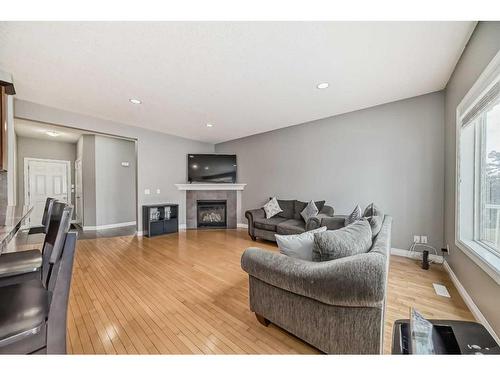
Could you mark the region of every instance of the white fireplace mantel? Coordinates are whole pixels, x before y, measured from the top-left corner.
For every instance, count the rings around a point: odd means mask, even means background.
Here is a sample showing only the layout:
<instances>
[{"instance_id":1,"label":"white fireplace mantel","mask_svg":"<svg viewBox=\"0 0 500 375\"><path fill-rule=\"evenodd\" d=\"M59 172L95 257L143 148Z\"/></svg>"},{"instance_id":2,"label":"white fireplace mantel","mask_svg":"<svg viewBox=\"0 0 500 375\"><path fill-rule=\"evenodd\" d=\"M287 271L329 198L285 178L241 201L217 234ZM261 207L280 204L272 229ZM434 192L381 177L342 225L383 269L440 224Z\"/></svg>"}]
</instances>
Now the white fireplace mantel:
<instances>
[{"instance_id":1,"label":"white fireplace mantel","mask_svg":"<svg viewBox=\"0 0 500 375\"><path fill-rule=\"evenodd\" d=\"M175 184L178 190L185 190L183 191L192 190L234 190L241 191L245 188L247 184L238 183L234 184L230 183L198 183L196 184Z\"/></svg>"}]
</instances>

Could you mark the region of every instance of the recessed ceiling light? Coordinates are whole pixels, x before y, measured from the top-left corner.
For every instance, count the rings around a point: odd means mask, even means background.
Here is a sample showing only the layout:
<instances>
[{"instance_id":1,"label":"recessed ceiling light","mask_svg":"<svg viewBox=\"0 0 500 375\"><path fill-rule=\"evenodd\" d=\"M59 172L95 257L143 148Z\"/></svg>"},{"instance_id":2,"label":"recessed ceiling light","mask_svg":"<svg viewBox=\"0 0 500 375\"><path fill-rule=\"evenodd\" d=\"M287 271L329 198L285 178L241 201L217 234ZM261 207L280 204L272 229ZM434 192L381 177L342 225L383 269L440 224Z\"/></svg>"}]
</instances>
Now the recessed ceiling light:
<instances>
[{"instance_id":1,"label":"recessed ceiling light","mask_svg":"<svg viewBox=\"0 0 500 375\"><path fill-rule=\"evenodd\" d=\"M133 104L141 104L142 102L141 100L132 98L128 100Z\"/></svg>"},{"instance_id":2,"label":"recessed ceiling light","mask_svg":"<svg viewBox=\"0 0 500 375\"><path fill-rule=\"evenodd\" d=\"M213 127L213 124L209 123L207 123L206 126L209 127Z\"/></svg>"},{"instance_id":3,"label":"recessed ceiling light","mask_svg":"<svg viewBox=\"0 0 500 375\"><path fill-rule=\"evenodd\" d=\"M318 90L319 89L325 89L329 87L329 84L326 82L324 82L317 85Z\"/></svg>"},{"instance_id":4,"label":"recessed ceiling light","mask_svg":"<svg viewBox=\"0 0 500 375\"><path fill-rule=\"evenodd\" d=\"M52 137L56 137L60 135L59 133L52 131L47 131L46 134Z\"/></svg>"}]
</instances>

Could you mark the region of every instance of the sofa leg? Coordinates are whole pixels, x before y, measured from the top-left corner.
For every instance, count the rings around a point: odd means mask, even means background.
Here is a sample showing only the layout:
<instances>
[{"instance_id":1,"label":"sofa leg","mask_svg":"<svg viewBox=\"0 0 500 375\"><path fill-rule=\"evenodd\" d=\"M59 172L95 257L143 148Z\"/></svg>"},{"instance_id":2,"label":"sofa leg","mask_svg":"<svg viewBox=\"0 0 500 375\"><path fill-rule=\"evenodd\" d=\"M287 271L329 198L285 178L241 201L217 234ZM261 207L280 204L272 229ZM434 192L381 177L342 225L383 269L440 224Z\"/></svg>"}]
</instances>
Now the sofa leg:
<instances>
[{"instance_id":1,"label":"sofa leg","mask_svg":"<svg viewBox=\"0 0 500 375\"><path fill-rule=\"evenodd\" d=\"M252 240L252 241L256 241L256 236L252 235L250 235L250 236Z\"/></svg>"},{"instance_id":2,"label":"sofa leg","mask_svg":"<svg viewBox=\"0 0 500 375\"><path fill-rule=\"evenodd\" d=\"M261 315L257 313L255 313L256 319L257 317L258 322L267 327L270 323L270 321L269 320L265 318Z\"/></svg>"}]
</instances>

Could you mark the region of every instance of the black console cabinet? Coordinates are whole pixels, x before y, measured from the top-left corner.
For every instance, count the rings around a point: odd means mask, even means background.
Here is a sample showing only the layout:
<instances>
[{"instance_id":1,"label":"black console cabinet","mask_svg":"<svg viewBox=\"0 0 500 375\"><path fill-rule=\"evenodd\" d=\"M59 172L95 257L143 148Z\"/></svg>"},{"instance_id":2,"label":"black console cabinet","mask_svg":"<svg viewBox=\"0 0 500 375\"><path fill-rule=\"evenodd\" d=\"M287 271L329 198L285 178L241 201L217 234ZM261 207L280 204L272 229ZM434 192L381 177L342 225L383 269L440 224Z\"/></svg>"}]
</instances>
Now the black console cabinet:
<instances>
[{"instance_id":1,"label":"black console cabinet","mask_svg":"<svg viewBox=\"0 0 500 375\"><path fill-rule=\"evenodd\" d=\"M163 204L143 205L143 235L147 237L151 237L159 235L178 232L178 204L165 203Z\"/></svg>"}]
</instances>

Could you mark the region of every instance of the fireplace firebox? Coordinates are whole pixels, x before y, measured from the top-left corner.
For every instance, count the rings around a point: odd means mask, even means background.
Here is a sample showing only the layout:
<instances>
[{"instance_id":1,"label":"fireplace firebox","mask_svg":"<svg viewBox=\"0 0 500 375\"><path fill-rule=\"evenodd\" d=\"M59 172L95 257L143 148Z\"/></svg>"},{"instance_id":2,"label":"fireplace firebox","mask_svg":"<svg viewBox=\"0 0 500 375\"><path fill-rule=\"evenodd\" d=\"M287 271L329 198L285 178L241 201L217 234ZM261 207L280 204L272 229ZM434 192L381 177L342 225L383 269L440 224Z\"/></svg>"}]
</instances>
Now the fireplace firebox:
<instances>
[{"instance_id":1,"label":"fireplace firebox","mask_svg":"<svg viewBox=\"0 0 500 375\"><path fill-rule=\"evenodd\" d=\"M197 200L197 227L216 228L227 228L227 222L226 218L227 214L227 207L226 200Z\"/></svg>"}]
</instances>

